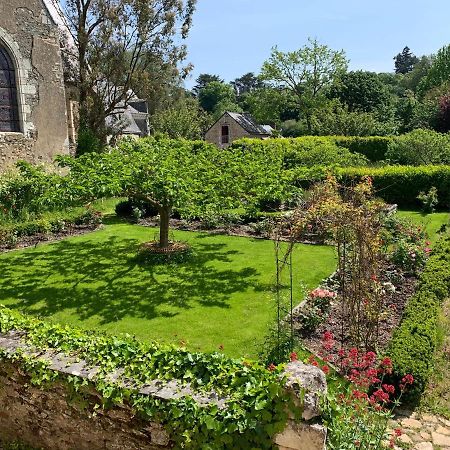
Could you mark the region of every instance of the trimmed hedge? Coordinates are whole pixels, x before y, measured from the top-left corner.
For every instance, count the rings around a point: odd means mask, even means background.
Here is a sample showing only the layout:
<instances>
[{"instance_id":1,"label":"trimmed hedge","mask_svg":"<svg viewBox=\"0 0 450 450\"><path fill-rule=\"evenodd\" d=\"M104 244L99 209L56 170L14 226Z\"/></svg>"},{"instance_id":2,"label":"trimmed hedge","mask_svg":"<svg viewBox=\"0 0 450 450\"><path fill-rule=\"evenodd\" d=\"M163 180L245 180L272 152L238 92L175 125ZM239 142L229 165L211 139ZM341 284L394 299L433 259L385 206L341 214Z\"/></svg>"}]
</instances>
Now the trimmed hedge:
<instances>
[{"instance_id":1,"label":"trimmed hedge","mask_svg":"<svg viewBox=\"0 0 450 450\"><path fill-rule=\"evenodd\" d=\"M263 140L253 139L243 139L236 141L232 144L235 149L240 147L256 151L261 148L271 151L275 151L284 154L297 154L304 159L297 165L308 166L320 164L338 164L342 166L348 166L355 162L359 162L364 161L364 158L372 162L377 162L385 160L389 145L393 138L377 136L369 137L323 136L304 136L296 138L280 138Z\"/></svg>"},{"instance_id":2,"label":"trimmed hedge","mask_svg":"<svg viewBox=\"0 0 450 450\"><path fill-rule=\"evenodd\" d=\"M376 136L368 137L361 137L355 136L353 137L332 137L337 145L348 149L353 153L357 153L365 156L372 162L384 161L386 158L386 154L389 148L389 144L395 139L391 137Z\"/></svg>"},{"instance_id":3,"label":"trimmed hedge","mask_svg":"<svg viewBox=\"0 0 450 450\"><path fill-rule=\"evenodd\" d=\"M427 192L434 186L438 191L438 209L450 208L450 166L386 166L378 168L371 167L337 168L319 166L310 168L297 168L290 171L289 176L293 185L304 188L308 188L315 182L323 180L331 173L336 176L339 181L345 185L356 184L363 176L371 176L377 196L389 203L395 203L400 207L413 208L420 207L420 202L416 199L420 192Z\"/></svg>"},{"instance_id":4,"label":"trimmed hedge","mask_svg":"<svg viewBox=\"0 0 450 450\"><path fill-rule=\"evenodd\" d=\"M51 382L63 382L75 389L78 395L86 395L86 400L90 399L92 386L100 394L105 408L126 403L144 420L153 420L164 425L174 440L177 448L196 449L273 449L273 436L284 429L290 412L297 417L301 411L292 404L291 398L284 386L281 366L272 372L257 363L246 360L235 360L218 353L192 353L183 348L140 342L131 337L116 337L101 333L48 323L0 306L0 333L7 333L13 330L24 332L23 339L38 350L53 351L75 356L91 365L99 368L89 385L80 390L84 385L78 376L68 376L49 368L49 364L38 357L30 357L22 353L13 354L0 350L0 361L14 361L22 366L33 384L45 388L51 388ZM213 404L201 407L189 396L163 401L148 395L139 394L139 389L154 380L168 381L176 380L183 385L189 384L197 392L215 392L220 398L226 398L226 407L222 409ZM123 379L112 379L109 374L118 371L122 373ZM127 380L127 388L120 383Z\"/></svg>"},{"instance_id":5,"label":"trimmed hedge","mask_svg":"<svg viewBox=\"0 0 450 450\"><path fill-rule=\"evenodd\" d=\"M450 166L387 166L380 168L360 168L338 169L338 178L345 184L353 183L363 176L369 176L372 178L374 187L377 195L388 203L393 203L397 204L401 207L415 207L420 206L420 202L416 199L420 192L428 192L433 186L437 188L439 201L438 208L450 208Z\"/></svg>"},{"instance_id":6,"label":"trimmed hedge","mask_svg":"<svg viewBox=\"0 0 450 450\"><path fill-rule=\"evenodd\" d=\"M418 289L415 295L409 300L400 325L395 332L389 348L389 355L393 362L394 376L398 384L405 374L413 374L415 381L408 395L407 400L416 401L425 388L433 367L433 359L438 341L437 323L441 306L444 300L450 296L450 236L438 243L426 265L425 269L420 278Z\"/></svg>"},{"instance_id":7,"label":"trimmed hedge","mask_svg":"<svg viewBox=\"0 0 450 450\"><path fill-rule=\"evenodd\" d=\"M367 158L358 153L352 152L343 145L338 145L335 141L335 137L325 137L305 136L298 138L280 138L263 140L246 138L236 141L232 144L232 148L254 153L262 153L266 155L273 155L274 158L282 158L284 168L288 170L298 167L312 167L317 165L330 166L350 167L355 166L365 166L368 162Z\"/></svg>"}]
</instances>

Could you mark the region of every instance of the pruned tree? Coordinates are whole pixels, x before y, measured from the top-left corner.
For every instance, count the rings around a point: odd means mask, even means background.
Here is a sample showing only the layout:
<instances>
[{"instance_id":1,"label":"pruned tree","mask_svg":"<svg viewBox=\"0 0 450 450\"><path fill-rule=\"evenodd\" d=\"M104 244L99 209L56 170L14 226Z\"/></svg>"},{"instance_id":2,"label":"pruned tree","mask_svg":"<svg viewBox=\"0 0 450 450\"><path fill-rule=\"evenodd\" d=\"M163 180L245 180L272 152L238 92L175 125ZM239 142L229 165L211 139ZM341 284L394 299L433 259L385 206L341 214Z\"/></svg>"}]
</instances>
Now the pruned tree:
<instances>
[{"instance_id":1,"label":"pruned tree","mask_svg":"<svg viewBox=\"0 0 450 450\"><path fill-rule=\"evenodd\" d=\"M74 79L79 91L80 113L80 131L88 130L104 144L107 134L106 119L114 113L119 105L127 103L133 95L131 88L156 58L174 65L186 57L186 47L179 44L179 37L187 38L197 0L66 0L64 10L68 26L74 42L71 57L76 57L77 69Z\"/></svg>"},{"instance_id":2,"label":"pruned tree","mask_svg":"<svg viewBox=\"0 0 450 450\"><path fill-rule=\"evenodd\" d=\"M159 248L170 248L169 235L170 215L175 208L185 217L200 217L204 214L251 204L267 193L273 194L286 187L282 174L282 159L271 156L262 151L252 152L239 149L220 150L214 145L198 141L176 140L145 138L147 139L122 141L118 147L108 152L97 154L87 154L75 159L71 157L60 157L59 161L62 166L71 168L60 195L65 196L72 204L77 201L81 203L103 197L114 196L127 196L142 200L152 205L158 210L160 218L160 227Z\"/></svg>"},{"instance_id":3,"label":"pruned tree","mask_svg":"<svg viewBox=\"0 0 450 450\"><path fill-rule=\"evenodd\" d=\"M262 66L261 78L271 83L277 87L282 87L290 91L297 99L301 110L306 117L309 132L312 128L311 119L313 112L320 104L324 97L325 92L339 76L346 72L348 63L344 51L334 51L327 46L321 44L315 39L308 39L308 44L296 51L284 53L277 48L273 48L271 56Z\"/></svg>"}]
</instances>

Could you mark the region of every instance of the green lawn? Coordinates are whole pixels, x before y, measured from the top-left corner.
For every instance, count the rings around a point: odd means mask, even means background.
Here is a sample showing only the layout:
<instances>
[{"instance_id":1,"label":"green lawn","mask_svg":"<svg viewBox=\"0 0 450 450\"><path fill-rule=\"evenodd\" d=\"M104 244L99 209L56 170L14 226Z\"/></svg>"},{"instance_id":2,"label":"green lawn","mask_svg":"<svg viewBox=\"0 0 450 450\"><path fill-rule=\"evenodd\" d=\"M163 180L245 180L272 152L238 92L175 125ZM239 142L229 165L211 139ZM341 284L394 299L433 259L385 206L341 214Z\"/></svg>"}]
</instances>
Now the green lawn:
<instances>
[{"instance_id":1,"label":"green lawn","mask_svg":"<svg viewBox=\"0 0 450 450\"><path fill-rule=\"evenodd\" d=\"M447 224L450 230L450 213L446 212L441 212L430 214L424 214L420 212L414 211L407 211L403 210L398 212L398 217L406 218L410 220L414 223L423 227L424 227L429 236L431 242L435 242L439 237L438 231L441 227L443 225Z\"/></svg>"},{"instance_id":2,"label":"green lawn","mask_svg":"<svg viewBox=\"0 0 450 450\"><path fill-rule=\"evenodd\" d=\"M177 231L173 233L175 238L189 242L198 254L191 262L176 266L142 267L133 259L139 244L157 237L157 230L115 221L97 232L30 249L0 255L0 303L59 322L115 333L129 333L143 339L177 343L183 340L193 350L214 351L223 343L225 353L231 356L255 356L275 311L273 296L271 292L274 280L274 256L273 243L269 241ZM336 263L333 249L329 247L298 245L294 254L295 302L301 301L301 282L312 289L325 277L334 271Z\"/></svg>"}]
</instances>

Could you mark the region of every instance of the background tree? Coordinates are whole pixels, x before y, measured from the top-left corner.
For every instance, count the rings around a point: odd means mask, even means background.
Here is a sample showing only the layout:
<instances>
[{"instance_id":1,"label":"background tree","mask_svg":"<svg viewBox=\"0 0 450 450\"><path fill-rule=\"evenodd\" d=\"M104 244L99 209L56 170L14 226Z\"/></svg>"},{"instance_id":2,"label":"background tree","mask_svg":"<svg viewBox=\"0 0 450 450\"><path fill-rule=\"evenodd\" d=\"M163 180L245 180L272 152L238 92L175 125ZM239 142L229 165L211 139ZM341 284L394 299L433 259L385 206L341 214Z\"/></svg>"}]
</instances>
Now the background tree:
<instances>
[{"instance_id":1,"label":"background tree","mask_svg":"<svg viewBox=\"0 0 450 450\"><path fill-rule=\"evenodd\" d=\"M394 58L395 64L395 73L400 74L406 74L412 71L415 65L419 60L410 50L409 46L405 46L401 53L397 54Z\"/></svg>"},{"instance_id":2,"label":"background tree","mask_svg":"<svg viewBox=\"0 0 450 450\"><path fill-rule=\"evenodd\" d=\"M207 112L211 114L216 118L217 118L227 110L233 110L231 111L241 112L242 110L237 103L234 91L231 85L216 81L212 81L199 91L198 97L201 107Z\"/></svg>"},{"instance_id":3,"label":"background tree","mask_svg":"<svg viewBox=\"0 0 450 450\"><path fill-rule=\"evenodd\" d=\"M174 139L178 139L182 138L186 139L195 140L202 139L211 122L210 116L202 110L197 99L183 94L174 104L164 109L158 111L151 117L151 125L152 133L161 133L170 138Z\"/></svg>"},{"instance_id":4,"label":"background tree","mask_svg":"<svg viewBox=\"0 0 450 450\"><path fill-rule=\"evenodd\" d=\"M422 56L419 60L414 66L413 70L408 73L402 78L401 83L405 89L409 90L415 93L417 93L418 86L423 78L426 77L433 62L434 56Z\"/></svg>"},{"instance_id":5,"label":"background tree","mask_svg":"<svg viewBox=\"0 0 450 450\"><path fill-rule=\"evenodd\" d=\"M224 83L224 80L219 77L221 76L209 74L200 74L198 78L196 79L196 83L192 90L193 94L197 96L199 95L200 91L204 89L209 83L214 82Z\"/></svg>"},{"instance_id":6,"label":"background tree","mask_svg":"<svg viewBox=\"0 0 450 450\"><path fill-rule=\"evenodd\" d=\"M233 87L236 95L238 99L243 96L255 90L263 87L263 83L253 72L249 72L241 77L236 79L230 83Z\"/></svg>"},{"instance_id":7,"label":"background tree","mask_svg":"<svg viewBox=\"0 0 450 450\"><path fill-rule=\"evenodd\" d=\"M418 92L419 90L419 95L423 98L427 92L434 88L438 87L450 80L450 44L440 49L437 54L433 61L431 66L426 76L422 80L419 85Z\"/></svg>"},{"instance_id":8,"label":"background tree","mask_svg":"<svg viewBox=\"0 0 450 450\"><path fill-rule=\"evenodd\" d=\"M330 97L339 99L341 103L347 106L350 112L358 111L367 112L373 112L390 102L390 96L386 87L376 73L363 71L355 71L346 73L340 77L330 90Z\"/></svg>"},{"instance_id":9,"label":"background tree","mask_svg":"<svg viewBox=\"0 0 450 450\"><path fill-rule=\"evenodd\" d=\"M442 96L439 100L439 106L438 127L439 131L446 133L450 132L450 90L449 93Z\"/></svg>"},{"instance_id":10,"label":"background tree","mask_svg":"<svg viewBox=\"0 0 450 450\"><path fill-rule=\"evenodd\" d=\"M344 51L334 51L327 46L319 44L317 40L309 39L308 44L296 51L284 53L280 51L275 47L272 51L271 57L262 65L261 78L269 82L274 86L284 88L290 91L297 99L299 106L307 121L308 131L312 131L311 118L315 109L320 108L325 98L325 92L339 76L346 72L348 63Z\"/></svg>"},{"instance_id":11,"label":"background tree","mask_svg":"<svg viewBox=\"0 0 450 450\"><path fill-rule=\"evenodd\" d=\"M249 112L259 124L269 124L275 127L279 127L284 122L288 120L297 120L299 116L300 112L298 107L298 103L286 89L265 86L247 93L241 103L244 110Z\"/></svg>"},{"instance_id":12,"label":"background tree","mask_svg":"<svg viewBox=\"0 0 450 450\"><path fill-rule=\"evenodd\" d=\"M151 0L147 1L135 0L67 0L64 6L69 28L74 39L78 70L74 78L79 90L80 114L80 133L87 131L95 136L101 143L105 143L108 132L105 124L107 118L113 114L118 105L128 101L132 95L131 88L135 79L140 77L154 60L155 55L163 61L169 61L174 65L185 58L186 52L185 47L179 44L179 37L186 38L190 28L196 0Z\"/></svg>"}]
</instances>

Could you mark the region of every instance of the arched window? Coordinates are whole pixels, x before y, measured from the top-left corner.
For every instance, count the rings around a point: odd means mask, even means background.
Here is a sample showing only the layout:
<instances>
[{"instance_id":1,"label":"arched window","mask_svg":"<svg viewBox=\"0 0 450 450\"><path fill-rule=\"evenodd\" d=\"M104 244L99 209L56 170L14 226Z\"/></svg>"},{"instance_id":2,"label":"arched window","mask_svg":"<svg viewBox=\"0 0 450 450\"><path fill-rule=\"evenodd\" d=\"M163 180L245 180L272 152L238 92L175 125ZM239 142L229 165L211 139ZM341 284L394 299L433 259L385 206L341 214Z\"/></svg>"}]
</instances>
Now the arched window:
<instances>
[{"instance_id":1,"label":"arched window","mask_svg":"<svg viewBox=\"0 0 450 450\"><path fill-rule=\"evenodd\" d=\"M0 46L0 132L20 132L18 107L16 78L14 66L11 58L5 49Z\"/></svg>"}]
</instances>

